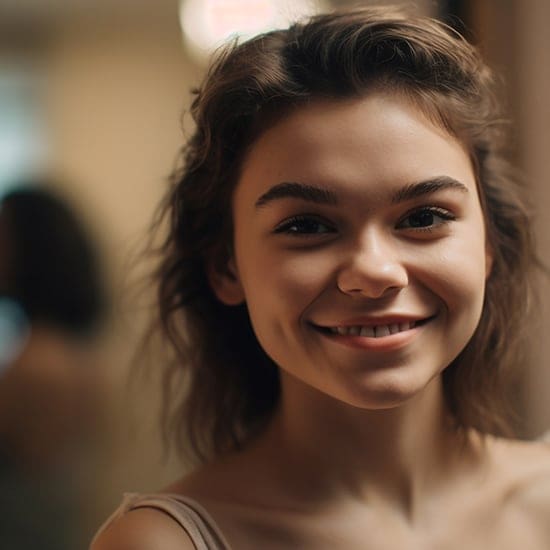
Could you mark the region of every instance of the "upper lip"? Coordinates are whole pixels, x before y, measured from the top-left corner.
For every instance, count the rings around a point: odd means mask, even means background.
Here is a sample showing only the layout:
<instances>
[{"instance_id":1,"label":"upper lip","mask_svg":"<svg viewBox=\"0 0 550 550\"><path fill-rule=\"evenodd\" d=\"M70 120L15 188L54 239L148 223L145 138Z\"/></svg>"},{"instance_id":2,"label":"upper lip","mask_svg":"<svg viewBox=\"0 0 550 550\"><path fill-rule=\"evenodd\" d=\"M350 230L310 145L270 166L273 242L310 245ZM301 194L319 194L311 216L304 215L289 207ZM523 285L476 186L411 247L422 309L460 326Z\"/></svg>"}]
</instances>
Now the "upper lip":
<instances>
[{"instance_id":1,"label":"upper lip","mask_svg":"<svg viewBox=\"0 0 550 550\"><path fill-rule=\"evenodd\" d=\"M326 328L337 327L346 327L357 326L374 327L380 325L389 325L423 321L433 316L434 315L422 315L400 314L388 314L381 316L361 316L331 323L316 324L318 326Z\"/></svg>"}]
</instances>

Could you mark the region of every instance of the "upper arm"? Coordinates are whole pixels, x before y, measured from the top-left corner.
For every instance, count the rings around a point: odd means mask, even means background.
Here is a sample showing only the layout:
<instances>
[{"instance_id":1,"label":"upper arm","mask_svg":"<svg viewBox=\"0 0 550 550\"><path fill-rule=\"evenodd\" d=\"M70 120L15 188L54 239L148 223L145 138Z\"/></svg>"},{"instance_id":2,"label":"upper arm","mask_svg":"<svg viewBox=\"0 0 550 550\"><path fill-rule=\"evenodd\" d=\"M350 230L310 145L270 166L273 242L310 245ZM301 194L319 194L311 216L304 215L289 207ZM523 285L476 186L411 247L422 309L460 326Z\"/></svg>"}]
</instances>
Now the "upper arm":
<instances>
[{"instance_id":1,"label":"upper arm","mask_svg":"<svg viewBox=\"0 0 550 550\"><path fill-rule=\"evenodd\" d=\"M128 512L113 521L92 543L90 550L196 550L195 546L187 533L178 523L165 513L151 508L139 508Z\"/></svg>"}]
</instances>

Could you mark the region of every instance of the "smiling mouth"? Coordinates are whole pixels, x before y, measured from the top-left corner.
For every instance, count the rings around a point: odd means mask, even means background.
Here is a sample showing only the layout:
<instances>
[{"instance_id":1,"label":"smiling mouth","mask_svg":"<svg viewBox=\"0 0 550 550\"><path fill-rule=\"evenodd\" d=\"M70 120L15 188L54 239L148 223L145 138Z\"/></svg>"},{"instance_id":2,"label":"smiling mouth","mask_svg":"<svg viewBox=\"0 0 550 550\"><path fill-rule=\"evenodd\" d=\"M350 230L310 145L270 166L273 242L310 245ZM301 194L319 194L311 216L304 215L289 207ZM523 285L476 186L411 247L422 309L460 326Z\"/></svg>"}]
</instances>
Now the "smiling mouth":
<instances>
[{"instance_id":1,"label":"smiling mouth","mask_svg":"<svg viewBox=\"0 0 550 550\"><path fill-rule=\"evenodd\" d=\"M358 325L342 326L326 327L315 325L315 327L326 334L341 336L356 336L372 338L383 338L395 334L402 333L423 325L430 321L434 316L428 318L397 323L370 325Z\"/></svg>"}]
</instances>

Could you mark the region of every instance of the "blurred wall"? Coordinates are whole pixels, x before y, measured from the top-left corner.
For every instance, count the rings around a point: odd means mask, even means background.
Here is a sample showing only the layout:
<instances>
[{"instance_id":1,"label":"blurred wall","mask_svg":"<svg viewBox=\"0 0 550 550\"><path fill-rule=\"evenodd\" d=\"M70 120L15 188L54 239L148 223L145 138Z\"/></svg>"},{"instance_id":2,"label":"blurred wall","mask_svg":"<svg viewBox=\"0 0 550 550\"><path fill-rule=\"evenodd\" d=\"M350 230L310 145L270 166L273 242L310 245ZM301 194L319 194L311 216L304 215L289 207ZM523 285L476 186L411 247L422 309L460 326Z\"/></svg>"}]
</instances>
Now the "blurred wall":
<instances>
[{"instance_id":1,"label":"blurred wall","mask_svg":"<svg viewBox=\"0 0 550 550\"><path fill-rule=\"evenodd\" d=\"M540 322L534 334L532 360L524 401L526 406L528 422L527 430L529 434L535 436L550 429L550 339L548 335L550 331L550 223L548 215L550 208L550 46L550 2L543 0L524 0L515 3L514 16L517 40L515 57L516 73L513 81L514 89L514 108L517 118L519 160L531 188L536 217L536 232L540 257L548 268L547 276L541 274L540 313Z\"/></svg>"},{"instance_id":2,"label":"blurred wall","mask_svg":"<svg viewBox=\"0 0 550 550\"><path fill-rule=\"evenodd\" d=\"M484 54L502 80L501 93L510 113L512 154L528 189L535 219L535 230L539 258L550 267L550 226L547 213L550 209L550 167L548 160L550 149L550 35L550 3L545 0L485 0L481 2L470 0L465 2L463 11ZM526 437L537 437L550 429L550 401L548 397L550 390L550 340L548 336L550 324L550 270L547 275L539 273L540 292L534 310L530 333L531 355L529 363L519 366L522 416L518 426Z\"/></svg>"}]
</instances>

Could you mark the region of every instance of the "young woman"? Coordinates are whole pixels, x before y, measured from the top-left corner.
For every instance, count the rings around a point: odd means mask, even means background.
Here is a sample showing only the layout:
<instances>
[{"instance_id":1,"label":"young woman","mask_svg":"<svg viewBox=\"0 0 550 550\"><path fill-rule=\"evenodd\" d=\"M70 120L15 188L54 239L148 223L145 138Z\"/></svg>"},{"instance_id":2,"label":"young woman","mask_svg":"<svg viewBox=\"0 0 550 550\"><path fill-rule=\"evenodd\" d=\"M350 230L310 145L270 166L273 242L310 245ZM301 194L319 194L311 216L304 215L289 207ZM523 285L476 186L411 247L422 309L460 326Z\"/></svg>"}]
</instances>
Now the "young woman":
<instances>
[{"instance_id":1,"label":"young woman","mask_svg":"<svg viewBox=\"0 0 550 550\"><path fill-rule=\"evenodd\" d=\"M227 49L213 65L192 106L197 128L186 149L185 164L164 204L170 226L159 276L159 301L164 330L179 353L179 364L166 373L167 408L182 386L188 391L176 407L174 432L202 463L195 472L155 495L130 494L97 536L92 549L335 549L505 549L550 547L550 451L544 444L507 439L499 381L504 370L520 366L519 346L530 290L528 275L533 256L527 212L500 152L500 120L492 92L492 76L475 49L442 23L388 9L365 8L324 15Z\"/></svg>"}]
</instances>

